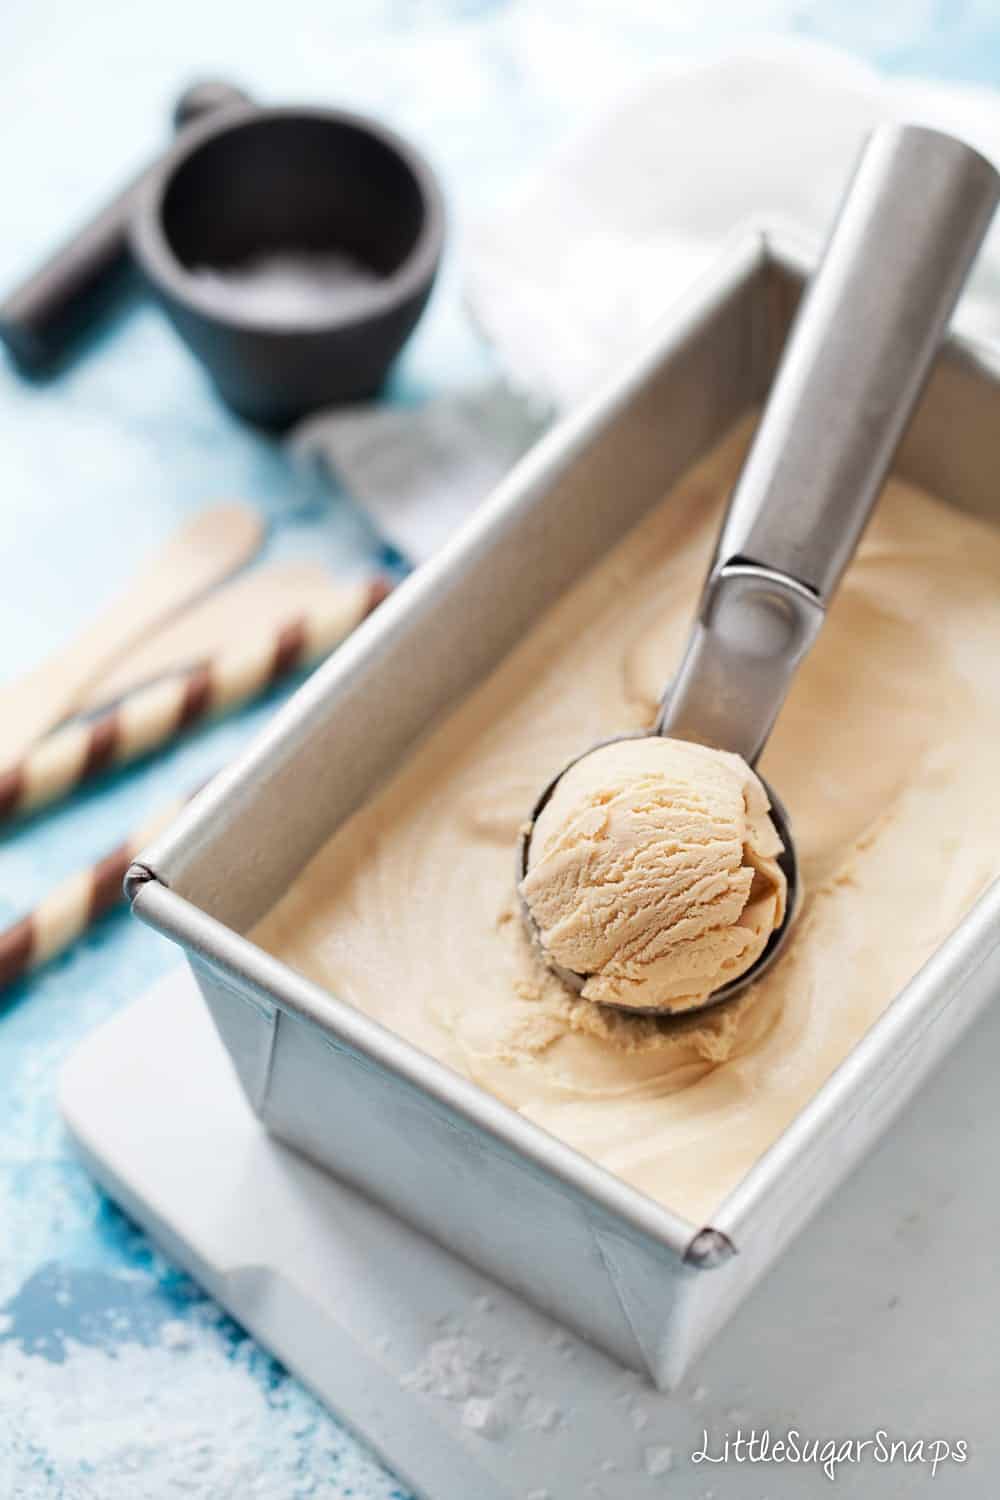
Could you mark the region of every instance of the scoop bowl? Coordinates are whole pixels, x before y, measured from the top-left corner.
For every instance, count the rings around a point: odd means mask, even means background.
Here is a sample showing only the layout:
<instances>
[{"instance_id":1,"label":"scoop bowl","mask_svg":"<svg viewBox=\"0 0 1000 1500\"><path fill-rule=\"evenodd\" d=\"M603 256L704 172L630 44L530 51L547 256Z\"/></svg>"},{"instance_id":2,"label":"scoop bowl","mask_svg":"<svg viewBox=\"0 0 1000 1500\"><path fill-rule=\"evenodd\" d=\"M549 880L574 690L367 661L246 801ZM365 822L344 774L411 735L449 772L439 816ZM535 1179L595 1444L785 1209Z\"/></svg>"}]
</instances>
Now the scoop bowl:
<instances>
[{"instance_id":1,"label":"scoop bowl","mask_svg":"<svg viewBox=\"0 0 1000 1500\"><path fill-rule=\"evenodd\" d=\"M732 999L763 977L784 950L801 905L801 889L796 852L786 809L769 784L757 772L771 804L770 814L783 846L778 862L787 880L787 896L783 922L772 933L764 949L748 969L697 1003L676 1007L666 1005L653 1007L615 1006L602 1002L606 1008L626 1014L648 1016L689 1016ZM532 838L537 819L549 801L562 778L570 769L592 753L620 741L648 736L649 730L637 730L595 743L568 762L543 789L519 835L517 853L517 884L522 917L534 947L545 965L570 992L581 995L588 976L560 965L545 948L541 933L521 889L521 884L529 869Z\"/></svg>"}]
</instances>

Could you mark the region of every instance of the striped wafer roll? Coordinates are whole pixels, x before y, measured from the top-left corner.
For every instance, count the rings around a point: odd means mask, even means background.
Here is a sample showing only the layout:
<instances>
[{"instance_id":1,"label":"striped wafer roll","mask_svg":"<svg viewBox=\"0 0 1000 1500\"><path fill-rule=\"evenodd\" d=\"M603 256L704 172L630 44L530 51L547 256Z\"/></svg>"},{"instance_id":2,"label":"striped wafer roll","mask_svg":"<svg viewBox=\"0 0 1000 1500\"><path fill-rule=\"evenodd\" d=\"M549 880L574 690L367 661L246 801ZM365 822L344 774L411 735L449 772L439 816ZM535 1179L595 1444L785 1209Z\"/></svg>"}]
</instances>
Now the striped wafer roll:
<instances>
[{"instance_id":1,"label":"striped wafer roll","mask_svg":"<svg viewBox=\"0 0 1000 1500\"><path fill-rule=\"evenodd\" d=\"M72 876L54 888L31 913L0 933L0 990L65 950L80 937L93 922L124 900L122 885L126 872L138 853L176 817L187 799L179 799L135 830L132 836L91 867Z\"/></svg>"},{"instance_id":2,"label":"striped wafer roll","mask_svg":"<svg viewBox=\"0 0 1000 1500\"><path fill-rule=\"evenodd\" d=\"M195 723L247 703L288 673L326 656L389 593L389 582L381 577L331 590L329 601L289 620L279 631L237 642L210 660L135 690L118 705L90 719L73 721L44 738L19 762L0 773L0 822L50 804L106 769L127 764L165 744Z\"/></svg>"}]
</instances>

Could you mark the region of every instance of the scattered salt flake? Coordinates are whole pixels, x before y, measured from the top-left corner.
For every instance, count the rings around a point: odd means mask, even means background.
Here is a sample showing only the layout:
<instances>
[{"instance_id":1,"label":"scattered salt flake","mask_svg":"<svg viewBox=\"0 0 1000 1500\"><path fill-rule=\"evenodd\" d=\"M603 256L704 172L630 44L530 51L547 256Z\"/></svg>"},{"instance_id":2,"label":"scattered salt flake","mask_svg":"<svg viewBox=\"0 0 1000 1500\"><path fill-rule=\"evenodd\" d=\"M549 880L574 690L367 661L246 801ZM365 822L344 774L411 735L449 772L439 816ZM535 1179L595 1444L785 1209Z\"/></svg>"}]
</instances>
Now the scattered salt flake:
<instances>
[{"instance_id":1,"label":"scattered salt flake","mask_svg":"<svg viewBox=\"0 0 1000 1500\"><path fill-rule=\"evenodd\" d=\"M165 1348L178 1350L190 1347L193 1339L188 1328L181 1320L173 1319L164 1322L160 1328L160 1341Z\"/></svg>"},{"instance_id":2,"label":"scattered salt flake","mask_svg":"<svg viewBox=\"0 0 1000 1500\"><path fill-rule=\"evenodd\" d=\"M631 1421L633 1428L636 1432L640 1432L647 1426L649 1419L648 1413L642 1407L634 1407L630 1413Z\"/></svg>"},{"instance_id":3,"label":"scattered salt flake","mask_svg":"<svg viewBox=\"0 0 1000 1500\"><path fill-rule=\"evenodd\" d=\"M729 1422L742 1426L748 1423L750 1419L749 1413L745 1410L741 1408L733 1408L728 1411L726 1415Z\"/></svg>"},{"instance_id":4,"label":"scattered salt flake","mask_svg":"<svg viewBox=\"0 0 1000 1500\"><path fill-rule=\"evenodd\" d=\"M494 1301L489 1295L480 1295L474 1301L474 1306L478 1312L485 1314L491 1312L494 1307Z\"/></svg>"},{"instance_id":5,"label":"scattered salt flake","mask_svg":"<svg viewBox=\"0 0 1000 1500\"><path fill-rule=\"evenodd\" d=\"M505 1430L506 1424L503 1412L495 1399L474 1396L465 1402L462 1414L463 1425L487 1438L499 1437Z\"/></svg>"},{"instance_id":6,"label":"scattered salt flake","mask_svg":"<svg viewBox=\"0 0 1000 1500\"><path fill-rule=\"evenodd\" d=\"M309 1475L323 1495L350 1492L359 1500L390 1500L399 1493L394 1481L358 1449L299 1386L280 1377L250 1342L221 1337L205 1312L186 1322L195 1352L182 1379L178 1379L177 1355L161 1343L124 1342L109 1350L66 1338L61 1361L34 1356L13 1339L0 1344L0 1490L4 1497L39 1493L39 1454L59 1482L60 1492L77 1500L252 1500L303 1496L302 1482Z\"/></svg>"},{"instance_id":7,"label":"scattered salt flake","mask_svg":"<svg viewBox=\"0 0 1000 1500\"><path fill-rule=\"evenodd\" d=\"M465 1337L448 1337L432 1343L420 1365L400 1378L404 1388L416 1390L448 1400L466 1400L471 1396L489 1394L492 1384L489 1372L490 1361L483 1346L476 1341Z\"/></svg>"},{"instance_id":8,"label":"scattered salt flake","mask_svg":"<svg viewBox=\"0 0 1000 1500\"><path fill-rule=\"evenodd\" d=\"M528 1493L525 1500L551 1500L550 1490L544 1489L535 1489Z\"/></svg>"},{"instance_id":9,"label":"scattered salt flake","mask_svg":"<svg viewBox=\"0 0 1000 1500\"><path fill-rule=\"evenodd\" d=\"M699 1403L705 1400L708 1395L708 1388L703 1384L696 1385L691 1393L691 1399L695 1402Z\"/></svg>"},{"instance_id":10,"label":"scattered salt flake","mask_svg":"<svg viewBox=\"0 0 1000 1500\"><path fill-rule=\"evenodd\" d=\"M562 1415L560 1409L552 1403L535 1396L530 1396L525 1405L522 1418L522 1424L527 1430L542 1431L552 1431L558 1426Z\"/></svg>"},{"instance_id":11,"label":"scattered salt flake","mask_svg":"<svg viewBox=\"0 0 1000 1500\"><path fill-rule=\"evenodd\" d=\"M664 1475L673 1467L673 1449L667 1445L659 1445L646 1448L644 1455L644 1465L647 1474L652 1477L658 1477Z\"/></svg>"},{"instance_id":12,"label":"scattered salt flake","mask_svg":"<svg viewBox=\"0 0 1000 1500\"><path fill-rule=\"evenodd\" d=\"M375 1340L375 1347L379 1352L384 1353L388 1351L391 1347L391 1341L390 1336L384 1333L377 1336Z\"/></svg>"},{"instance_id":13,"label":"scattered salt flake","mask_svg":"<svg viewBox=\"0 0 1000 1500\"><path fill-rule=\"evenodd\" d=\"M619 1467L618 1463L613 1458L607 1458L602 1461L601 1468L604 1473L611 1473L617 1471Z\"/></svg>"}]
</instances>

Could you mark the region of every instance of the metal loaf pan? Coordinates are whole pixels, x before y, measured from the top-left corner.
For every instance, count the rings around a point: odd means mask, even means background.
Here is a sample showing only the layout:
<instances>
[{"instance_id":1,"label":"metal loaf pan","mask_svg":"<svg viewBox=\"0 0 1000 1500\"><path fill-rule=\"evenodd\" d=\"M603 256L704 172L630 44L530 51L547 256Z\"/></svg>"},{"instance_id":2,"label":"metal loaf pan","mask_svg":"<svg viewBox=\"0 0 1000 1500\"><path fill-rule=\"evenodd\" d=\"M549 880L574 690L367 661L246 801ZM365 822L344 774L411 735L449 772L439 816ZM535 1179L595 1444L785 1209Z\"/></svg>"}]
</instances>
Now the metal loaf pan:
<instances>
[{"instance_id":1,"label":"metal loaf pan","mask_svg":"<svg viewBox=\"0 0 1000 1500\"><path fill-rule=\"evenodd\" d=\"M578 577L765 393L803 283L807 259L790 243L757 233L739 242L659 329L649 346L587 406L558 425L517 467L448 548L409 580L297 694L244 756L200 795L130 873L135 913L183 946L251 1104L269 1131L337 1173L666 1389L675 1386L699 1350L904 1104L919 1082L1000 986L1000 883L995 884L707 1224L687 1223L257 948L244 936L328 836L409 753L415 741L496 664L554 598ZM990 351L953 339L942 355L898 461L899 471L972 512L1000 512L1000 364Z\"/></svg>"}]
</instances>

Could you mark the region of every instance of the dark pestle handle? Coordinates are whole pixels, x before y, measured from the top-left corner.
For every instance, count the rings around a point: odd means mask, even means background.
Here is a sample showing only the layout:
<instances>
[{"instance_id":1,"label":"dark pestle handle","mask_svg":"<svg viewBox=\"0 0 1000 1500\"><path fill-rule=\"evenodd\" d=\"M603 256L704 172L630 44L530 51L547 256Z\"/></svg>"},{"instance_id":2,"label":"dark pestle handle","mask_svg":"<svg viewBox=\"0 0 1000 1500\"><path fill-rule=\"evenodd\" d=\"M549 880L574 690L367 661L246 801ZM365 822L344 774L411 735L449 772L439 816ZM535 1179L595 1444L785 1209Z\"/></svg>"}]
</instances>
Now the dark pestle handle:
<instances>
[{"instance_id":1,"label":"dark pestle handle","mask_svg":"<svg viewBox=\"0 0 1000 1500\"><path fill-rule=\"evenodd\" d=\"M0 303L0 337L19 366L28 371L38 371L57 360L84 325L89 324L122 278L129 264L126 232L136 191L152 169L151 165L135 178ZM250 104L250 98L238 87L219 81L204 81L191 86L179 97L172 116L175 130L179 133L196 121L217 110Z\"/></svg>"}]
</instances>

